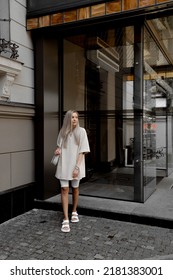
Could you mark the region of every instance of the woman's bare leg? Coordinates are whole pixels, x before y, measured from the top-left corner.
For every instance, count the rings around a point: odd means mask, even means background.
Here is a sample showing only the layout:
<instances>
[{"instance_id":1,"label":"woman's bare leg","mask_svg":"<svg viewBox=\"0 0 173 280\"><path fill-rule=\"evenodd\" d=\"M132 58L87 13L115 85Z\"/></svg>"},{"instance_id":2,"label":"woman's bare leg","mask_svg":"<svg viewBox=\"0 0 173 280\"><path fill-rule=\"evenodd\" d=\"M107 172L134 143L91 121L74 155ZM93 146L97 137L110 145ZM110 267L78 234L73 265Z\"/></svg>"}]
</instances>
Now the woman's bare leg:
<instances>
[{"instance_id":1,"label":"woman's bare leg","mask_svg":"<svg viewBox=\"0 0 173 280\"><path fill-rule=\"evenodd\" d=\"M68 214L68 201L69 187L61 187L61 199L62 205L64 216L64 220L68 220L69 219Z\"/></svg>"},{"instance_id":2,"label":"woman's bare leg","mask_svg":"<svg viewBox=\"0 0 173 280\"><path fill-rule=\"evenodd\" d=\"M79 188L73 188L73 205L72 212L76 212L77 210L79 195Z\"/></svg>"}]
</instances>

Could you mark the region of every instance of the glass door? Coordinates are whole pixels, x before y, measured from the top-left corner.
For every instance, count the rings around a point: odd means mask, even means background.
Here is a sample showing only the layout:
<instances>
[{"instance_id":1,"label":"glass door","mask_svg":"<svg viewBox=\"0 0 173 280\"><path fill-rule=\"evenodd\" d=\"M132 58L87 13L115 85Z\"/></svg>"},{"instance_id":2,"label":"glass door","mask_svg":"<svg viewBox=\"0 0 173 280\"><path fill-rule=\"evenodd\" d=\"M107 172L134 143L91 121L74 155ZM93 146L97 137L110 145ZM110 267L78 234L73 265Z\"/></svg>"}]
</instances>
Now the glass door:
<instances>
[{"instance_id":1,"label":"glass door","mask_svg":"<svg viewBox=\"0 0 173 280\"><path fill-rule=\"evenodd\" d=\"M172 119L171 112L172 104L171 100L172 92L172 87L168 84L172 82L172 79L166 78L168 72L170 76L170 68L168 60L168 55L166 58L165 53L168 53L162 43L160 45L160 32L163 36L159 29L160 19L156 19L147 23L144 34L144 94L143 137L143 148L144 170L144 191L146 199L156 188L156 174L158 183L160 178L167 176L172 172Z\"/></svg>"},{"instance_id":2,"label":"glass door","mask_svg":"<svg viewBox=\"0 0 173 280\"><path fill-rule=\"evenodd\" d=\"M147 30L145 30L144 58L145 74L144 82L152 85L148 91L150 96L151 94L153 107L151 112L154 113L155 112L156 121L155 125L156 137L156 167L157 181L159 182L162 177L169 176L173 171L173 139L172 126L173 122L172 115L172 111L173 103L172 105L173 89L173 74L172 67L173 63L172 46L172 36L173 16L169 16L165 18L156 18L152 20L147 21L146 26Z\"/></svg>"}]
</instances>

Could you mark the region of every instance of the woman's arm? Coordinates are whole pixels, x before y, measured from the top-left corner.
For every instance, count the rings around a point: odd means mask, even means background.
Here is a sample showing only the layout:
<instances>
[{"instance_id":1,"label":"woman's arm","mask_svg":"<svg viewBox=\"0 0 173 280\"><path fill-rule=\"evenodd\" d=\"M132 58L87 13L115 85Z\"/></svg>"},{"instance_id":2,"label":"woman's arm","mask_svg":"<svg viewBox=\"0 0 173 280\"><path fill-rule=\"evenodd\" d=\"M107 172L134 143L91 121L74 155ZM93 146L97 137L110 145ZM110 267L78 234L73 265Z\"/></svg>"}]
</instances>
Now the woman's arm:
<instances>
[{"instance_id":1,"label":"woman's arm","mask_svg":"<svg viewBox=\"0 0 173 280\"><path fill-rule=\"evenodd\" d=\"M60 135L60 132L57 139L57 147L54 153L56 155L60 155L61 153L62 139Z\"/></svg>"},{"instance_id":2,"label":"woman's arm","mask_svg":"<svg viewBox=\"0 0 173 280\"><path fill-rule=\"evenodd\" d=\"M82 153L81 152L78 156L75 168L73 172L73 178L79 177L78 176L80 170L80 167L84 154Z\"/></svg>"}]
</instances>

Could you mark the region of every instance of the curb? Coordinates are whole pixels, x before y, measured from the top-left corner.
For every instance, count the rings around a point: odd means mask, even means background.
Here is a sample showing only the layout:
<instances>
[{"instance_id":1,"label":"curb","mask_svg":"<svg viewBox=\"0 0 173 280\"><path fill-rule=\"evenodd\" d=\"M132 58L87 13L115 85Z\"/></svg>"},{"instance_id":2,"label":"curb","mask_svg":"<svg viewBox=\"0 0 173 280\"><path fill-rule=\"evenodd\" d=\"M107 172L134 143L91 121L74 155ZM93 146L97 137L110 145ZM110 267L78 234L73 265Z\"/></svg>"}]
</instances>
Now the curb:
<instances>
[{"instance_id":1,"label":"curb","mask_svg":"<svg viewBox=\"0 0 173 280\"><path fill-rule=\"evenodd\" d=\"M127 214L101 210L93 209L91 209L79 206L78 210L82 215L91 216L99 218L103 218L121 221L126 222L134 223L138 224L142 224L151 226L155 226L165 228L173 229L173 221L171 220L156 218L152 217L148 217L140 215ZM34 203L34 208L46 210L62 211L62 207L61 203L56 202L51 202L39 200L35 200ZM71 205L69 207L71 210Z\"/></svg>"}]
</instances>

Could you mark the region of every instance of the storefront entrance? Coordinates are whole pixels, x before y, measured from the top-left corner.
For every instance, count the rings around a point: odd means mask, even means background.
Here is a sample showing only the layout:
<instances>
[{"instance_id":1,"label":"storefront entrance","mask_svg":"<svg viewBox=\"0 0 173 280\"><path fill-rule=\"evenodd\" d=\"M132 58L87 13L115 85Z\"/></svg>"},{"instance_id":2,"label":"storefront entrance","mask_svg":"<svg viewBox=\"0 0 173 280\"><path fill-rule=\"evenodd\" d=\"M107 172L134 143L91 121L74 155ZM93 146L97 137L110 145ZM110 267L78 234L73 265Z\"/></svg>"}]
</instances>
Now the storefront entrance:
<instances>
[{"instance_id":1,"label":"storefront entrance","mask_svg":"<svg viewBox=\"0 0 173 280\"><path fill-rule=\"evenodd\" d=\"M44 39L42 44L48 46L49 41L57 59L51 59L54 67L50 66L50 71L55 72L57 67L58 73L55 85L51 84L51 89L54 93L54 105L59 103L57 126L61 124L64 113L70 109L78 110L80 117L80 125L86 128L89 140L91 151L86 157L86 166L87 176L80 184L80 195L144 202L156 189L158 177L167 176L173 170L172 157L173 150L172 135L172 81L173 75L171 59L165 46L159 42L160 30L157 23L163 19L155 19L147 22L139 21L137 25L103 27L94 31L90 29L82 31L66 32L57 39ZM47 51L43 51L43 56L47 62L42 67L47 70L50 54L47 47ZM58 101L55 97L55 92L57 93ZM44 95L50 96L49 92ZM49 98L49 109L51 103ZM50 129L50 119L48 125ZM53 141L51 145L53 151ZM50 174L54 172L50 170Z\"/></svg>"},{"instance_id":2,"label":"storefront entrance","mask_svg":"<svg viewBox=\"0 0 173 280\"><path fill-rule=\"evenodd\" d=\"M81 185L80 192L81 195L120 199L134 201L145 201L152 193L156 188L157 180L157 168L159 171L158 144L160 123L158 117L157 106L159 91L159 82L161 78L160 69L162 65L169 65L157 43L152 37L151 22L135 28L131 26L111 29L79 35L64 38L64 111L73 108L77 109L80 113L81 117L81 124L86 128L88 135L91 149L91 153L87 157L87 177ZM166 150L167 133L162 138L163 143L162 148ZM164 117L170 125L171 119L168 120L165 110ZM165 172L168 172L168 167L165 160ZM165 95L165 103L169 96ZM164 128L168 131L166 122ZM164 81L165 85L168 85L167 81ZM162 85L162 91L166 90ZM153 94L153 88L157 89ZM142 64L142 60L144 64L144 71ZM160 173L161 177L166 175ZM165 158L167 154L165 150Z\"/></svg>"}]
</instances>

